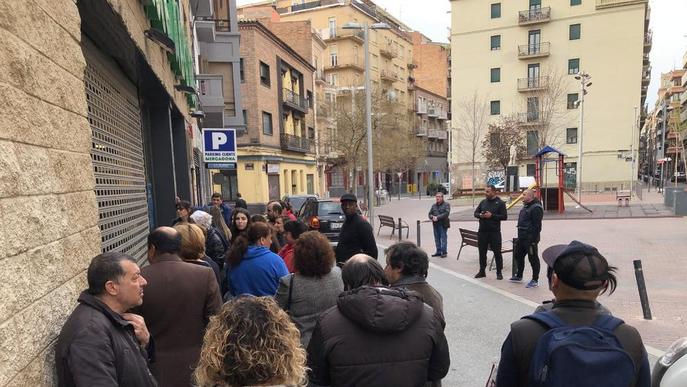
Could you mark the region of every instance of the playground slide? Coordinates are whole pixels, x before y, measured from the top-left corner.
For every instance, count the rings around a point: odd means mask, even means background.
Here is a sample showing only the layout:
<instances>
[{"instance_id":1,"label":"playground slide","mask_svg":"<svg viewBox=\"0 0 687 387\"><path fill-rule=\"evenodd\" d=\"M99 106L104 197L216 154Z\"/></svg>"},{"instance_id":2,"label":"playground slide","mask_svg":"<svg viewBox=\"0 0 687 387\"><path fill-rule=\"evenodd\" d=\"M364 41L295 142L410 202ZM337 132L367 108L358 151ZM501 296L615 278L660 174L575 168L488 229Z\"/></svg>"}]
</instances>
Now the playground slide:
<instances>
[{"instance_id":1,"label":"playground slide","mask_svg":"<svg viewBox=\"0 0 687 387\"><path fill-rule=\"evenodd\" d=\"M563 191L571 198L569 199L573 200L578 205L582 208L591 213L593 213L593 211L580 203L578 199L572 195L573 194L566 190Z\"/></svg>"},{"instance_id":2,"label":"playground slide","mask_svg":"<svg viewBox=\"0 0 687 387\"><path fill-rule=\"evenodd\" d=\"M524 191L523 193L519 195L516 199L512 200L511 202L507 204L507 211L521 201L524 195ZM537 183L535 182L534 182L530 184L527 189L533 189L537 187Z\"/></svg>"}]
</instances>

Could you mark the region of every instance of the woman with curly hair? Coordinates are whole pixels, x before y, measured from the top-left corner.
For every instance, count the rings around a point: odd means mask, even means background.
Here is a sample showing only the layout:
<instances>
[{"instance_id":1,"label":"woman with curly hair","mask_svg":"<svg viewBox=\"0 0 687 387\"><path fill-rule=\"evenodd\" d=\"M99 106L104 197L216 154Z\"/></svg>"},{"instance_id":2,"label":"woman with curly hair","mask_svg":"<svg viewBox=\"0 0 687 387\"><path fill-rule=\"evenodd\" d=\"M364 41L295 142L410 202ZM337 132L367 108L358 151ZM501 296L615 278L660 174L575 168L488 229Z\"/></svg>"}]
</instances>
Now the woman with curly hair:
<instances>
[{"instance_id":1,"label":"woman with curly hair","mask_svg":"<svg viewBox=\"0 0 687 387\"><path fill-rule=\"evenodd\" d=\"M272 235L270 226L261 222L257 222L250 225L244 234L239 236L235 241L226 257L226 263L228 267L227 280L227 288L232 296L236 297L245 294L257 296L273 296L277 289L281 277L288 275L288 271L284 262L279 256L268 249L272 242Z\"/></svg>"},{"instance_id":2,"label":"woman with curly hair","mask_svg":"<svg viewBox=\"0 0 687 387\"><path fill-rule=\"evenodd\" d=\"M214 387L273 386L277 385L306 386L306 352L300 347L298 330L271 297L240 297L224 304L219 314L212 317L206 331L198 365L195 371L196 383L201 387Z\"/></svg>"},{"instance_id":3,"label":"woman with curly hair","mask_svg":"<svg viewBox=\"0 0 687 387\"><path fill-rule=\"evenodd\" d=\"M340 269L335 266L335 254L327 238L317 231L309 231L304 233L295 241L294 250L294 261L295 273L281 279L275 298L280 306L289 314L301 333L301 342L306 349L320 314L336 304L338 296L344 289Z\"/></svg>"}]
</instances>

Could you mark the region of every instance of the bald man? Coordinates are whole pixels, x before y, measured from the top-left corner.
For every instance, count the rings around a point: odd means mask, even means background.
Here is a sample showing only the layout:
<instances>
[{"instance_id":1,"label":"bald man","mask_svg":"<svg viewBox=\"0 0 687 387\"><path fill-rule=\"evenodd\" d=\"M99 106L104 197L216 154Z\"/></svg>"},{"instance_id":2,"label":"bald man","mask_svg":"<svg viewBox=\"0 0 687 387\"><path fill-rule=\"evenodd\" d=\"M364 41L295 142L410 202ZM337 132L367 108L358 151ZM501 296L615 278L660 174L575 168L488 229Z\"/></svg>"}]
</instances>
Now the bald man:
<instances>
[{"instance_id":1,"label":"bald man","mask_svg":"<svg viewBox=\"0 0 687 387\"><path fill-rule=\"evenodd\" d=\"M524 270L524 256L527 255L532 269L532 279L527 284L526 288L533 288L538 286L538 280L540 269L540 265L538 253L538 244L542 227L543 209L541 203L533 190L529 189L524 192L523 201L524 205L519 214L517 226L518 238L513 255L517 265L517 271L510 279L511 282L521 282Z\"/></svg>"}]
</instances>

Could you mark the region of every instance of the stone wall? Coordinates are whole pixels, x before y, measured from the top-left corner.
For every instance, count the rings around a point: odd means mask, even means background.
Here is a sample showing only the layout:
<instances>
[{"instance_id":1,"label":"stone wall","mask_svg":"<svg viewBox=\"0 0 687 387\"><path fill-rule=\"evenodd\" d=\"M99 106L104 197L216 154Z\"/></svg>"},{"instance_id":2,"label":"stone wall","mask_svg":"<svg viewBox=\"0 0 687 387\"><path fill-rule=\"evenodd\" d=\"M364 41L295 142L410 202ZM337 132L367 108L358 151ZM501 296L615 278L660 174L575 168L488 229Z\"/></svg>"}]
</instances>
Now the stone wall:
<instances>
[{"instance_id":1,"label":"stone wall","mask_svg":"<svg viewBox=\"0 0 687 387\"><path fill-rule=\"evenodd\" d=\"M0 386L27 386L50 385L54 383L54 343L63 323L75 305L78 293L86 287L85 270L91 258L100 252L100 233L97 225L98 214L94 191L94 180L90 158L91 132L87 118L87 106L83 82L85 61L81 49L80 17L74 0L5 0L0 3L0 103L4 110L4 116L0 123L0 213L4 216L0 228Z\"/></svg>"}]
</instances>

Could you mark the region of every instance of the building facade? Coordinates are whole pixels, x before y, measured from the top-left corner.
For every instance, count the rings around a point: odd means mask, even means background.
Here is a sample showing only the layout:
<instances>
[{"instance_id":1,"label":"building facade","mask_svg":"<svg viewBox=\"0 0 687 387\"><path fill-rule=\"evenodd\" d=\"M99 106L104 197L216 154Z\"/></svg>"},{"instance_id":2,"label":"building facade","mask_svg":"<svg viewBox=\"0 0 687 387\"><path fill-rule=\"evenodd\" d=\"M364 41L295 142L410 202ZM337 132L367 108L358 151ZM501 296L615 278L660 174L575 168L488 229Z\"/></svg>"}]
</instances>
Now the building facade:
<instances>
[{"instance_id":1,"label":"building facade","mask_svg":"<svg viewBox=\"0 0 687 387\"><path fill-rule=\"evenodd\" d=\"M238 182L242 195L251 207L259 208L272 199L278 199L285 195L314 194L318 185L315 148L315 118L309 102L314 99L313 78L316 68L259 21L239 21L239 28L241 35L241 84L247 128L237 136L238 150ZM312 44L312 38L308 35L308 43Z\"/></svg>"},{"instance_id":2,"label":"building facade","mask_svg":"<svg viewBox=\"0 0 687 387\"><path fill-rule=\"evenodd\" d=\"M414 87L414 94L416 99L415 118L416 135L426 139L426 157L418 162L415 171L420 192L425 192L427 187L430 183L437 184L448 182L448 128L447 124L448 114L448 101L445 97L426 90L418 85Z\"/></svg>"},{"instance_id":3,"label":"building facade","mask_svg":"<svg viewBox=\"0 0 687 387\"><path fill-rule=\"evenodd\" d=\"M0 359L0 386L55 385L53 343L86 283L86 269L92 257L107 250L128 253L144 264L149 229L170 224L175 215L175 197L192 198L192 139L199 135L197 87L194 65L194 30L191 22L198 15L212 15L212 2L200 0L174 2L123 0L25 2L12 0L0 8L0 16L5 22L0 31L3 43L0 47L0 81L3 85L0 100L12 111L0 133L0 205L13 220L0 227Z\"/></svg>"},{"instance_id":4,"label":"building facade","mask_svg":"<svg viewBox=\"0 0 687 387\"><path fill-rule=\"evenodd\" d=\"M453 126L456 130L452 157L456 183L471 182L469 140L465 127L466 118L459 115L459 111L476 92L484 107L487 123L497 123L504 116L515 116L521 121L522 135L528 149L527 155L518 155L519 176L534 175L534 162L530 156L546 145L560 149L566 156L566 185L574 186L577 172L578 146L578 132L583 128L583 147L582 190L593 191L628 188L630 180L634 179L631 153L638 148L638 129L634 108L643 106L649 79L649 56L651 37L648 27L650 14L647 1L635 0L575 0L552 2L537 0L504 1L452 0L451 64ZM582 84L576 77L581 71L591 75L593 85L585 88L583 126L580 127ZM484 186L489 171L479 151L477 185ZM557 181L552 170L543 179L553 184Z\"/></svg>"}]
</instances>

